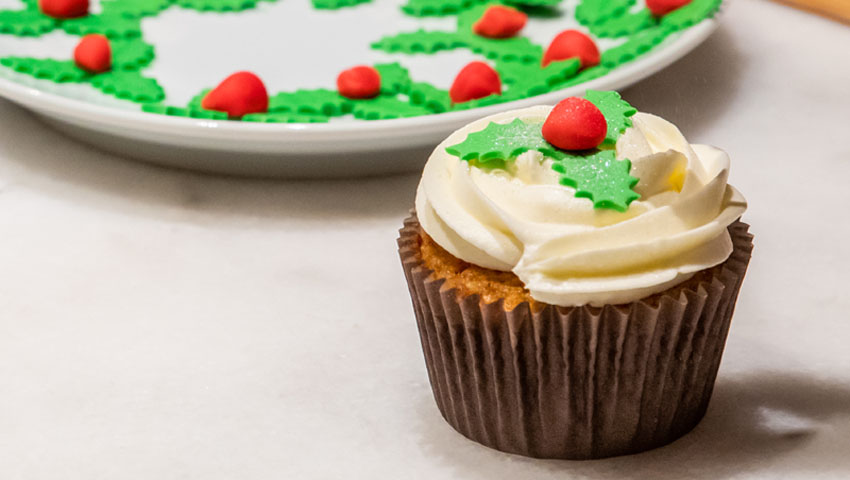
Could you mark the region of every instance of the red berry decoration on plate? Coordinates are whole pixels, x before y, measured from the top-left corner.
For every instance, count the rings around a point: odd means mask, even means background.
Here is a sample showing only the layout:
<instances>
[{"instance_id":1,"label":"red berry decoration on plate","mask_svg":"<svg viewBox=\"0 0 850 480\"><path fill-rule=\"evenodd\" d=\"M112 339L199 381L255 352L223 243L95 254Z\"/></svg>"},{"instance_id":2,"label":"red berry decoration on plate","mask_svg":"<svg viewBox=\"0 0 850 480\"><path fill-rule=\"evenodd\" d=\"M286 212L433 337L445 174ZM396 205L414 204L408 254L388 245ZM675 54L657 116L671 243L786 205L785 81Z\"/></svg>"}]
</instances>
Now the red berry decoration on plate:
<instances>
[{"instance_id":1,"label":"red berry decoration on plate","mask_svg":"<svg viewBox=\"0 0 850 480\"><path fill-rule=\"evenodd\" d=\"M473 26L473 30L477 35L489 38L500 39L514 37L525 25L528 18L526 14L516 9L504 6L497 5L489 7Z\"/></svg>"},{"instance_id":2,"label":"red berry decoration on plate","mask_svg":"<svg viewBox=\"0 0 850 480\"><path fill-rule=\"evenodd\" d=\"M558 103L549 114L542 127L542 133L545 140L556 147L565 150L587 150L595 148L605 139L607 132L607 122L601 111L591 102L585 99L577 97L569 97Z\"/></svg>"},{"instance_id":3,"label":"red berry decoration on plate","mask_svg":"<svg viewBox=\"0 0 850 480\"><path fill-rule=\"evenodd\" d=\"M98 34L90 34L83 37L75 48L73 57L76 65L81 69L87 72L95 74L106 72L111 69L112 59L112 54L109 41L105 36Z\"/></svg>"},{"instance_id":4,"label":"red berry decoration on plate","mask_svg":"<svg viewBox=\"0 0 850 480\"><path fill-rule=\"evenodd\" d=\"M354 99L366 99L375 97L380 93L381 83L381 78L379 73L375 68L368 66L356 66L340 73L337 79L337 85L339 94L347 98Z\"/></svg>"},{"instance_id":5,"label":"red berry decoration on plate","mask_svg":"<svg viewBox=\"0 0 850 480\"><path fill-rule=\"evenodd\" d=\"M543 68L553 61L558 61L576 57L580 60L582 69L600 64L600 52L594 41L587 35L577 30L565 30L557 35L553 40L545 52L542 63Z\"/></svg>"},{"instance_id":6,"label":"red berry decoration on plate","mask_svg":"<svg viewBox=\"0 0 850 480\"><path fill-rule=\"evenodd\" d=\"M38 0L38 6L42 13L53 18L66 19L81 17L87 15L89 10L89 0Z\"/></svg>"},{"instance_id":7,"label":"red berry decoration on plate","mask_svg":"<svg viewBox=\"0 0 850 480\"><path fill-rule=\"evenodd\" d=\"M486 97L494 94L501 95L501 81L498 73L486 63L479 61L473 61L466 65L457 75L449 91L450 98L453 103L460 103Z\"/></svg>"},{"instance_id":8,"label":"red berry decoration on plate","mask_svg":"<svg viewBox=\"0 0 850 480\"><path fill-rule=\"evenodd\" d=\"M239 118L250 113L263 113L268 110L269 98L265 86L259 77L250 72L244 71L232 74L206 95L202 101L202 109L226 112L230 118Z\"/></svg>"},{"instance_id":9,"label":"red berry decoration on plate","mask_svg":"<svg viewBox=\"0 0 850 480\"><path fill-rule=\"evenodd\" d=\"M663 16L669 13L690 3L692 0L646 0L646 5L653 15L657 17Z\"/></svg>"}]
</instances>

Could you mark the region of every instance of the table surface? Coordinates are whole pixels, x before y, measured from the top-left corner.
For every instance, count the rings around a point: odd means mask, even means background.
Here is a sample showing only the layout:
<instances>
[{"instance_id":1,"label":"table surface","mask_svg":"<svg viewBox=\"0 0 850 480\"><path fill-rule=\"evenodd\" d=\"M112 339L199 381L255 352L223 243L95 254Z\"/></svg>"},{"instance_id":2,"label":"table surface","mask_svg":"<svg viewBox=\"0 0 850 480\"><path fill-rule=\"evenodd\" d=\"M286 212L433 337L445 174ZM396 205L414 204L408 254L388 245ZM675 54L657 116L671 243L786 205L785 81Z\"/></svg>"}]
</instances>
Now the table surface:
<instances>
[{"instance_id":1,"label":"table surface","mask_svg":"<svg viewBox=\"0 0 850 480\"><path fill-rule=\"evenodd\" d=\"M669 446L635 456L588 462L543 461L502 454L465 440L442 420L431 397L414 320L395 247L396 232L412 202L418 175L331 182L292 182L231 179L163 169L103 154L54 133L22 109L0 101L0 380L0 479L387 479L608 478L653 479L848 478L850 474L850 296L845 292L850 280L850 120L850 28L764 0L730 1L718 32L687 58L623 93L636 107L676 122L691 141L723 146L733 158L731 182L747 196L751 207L745 216L756 236L755 254L738 305L712 403L705 419L692 433Z\"/></svg>"}]
</instances>

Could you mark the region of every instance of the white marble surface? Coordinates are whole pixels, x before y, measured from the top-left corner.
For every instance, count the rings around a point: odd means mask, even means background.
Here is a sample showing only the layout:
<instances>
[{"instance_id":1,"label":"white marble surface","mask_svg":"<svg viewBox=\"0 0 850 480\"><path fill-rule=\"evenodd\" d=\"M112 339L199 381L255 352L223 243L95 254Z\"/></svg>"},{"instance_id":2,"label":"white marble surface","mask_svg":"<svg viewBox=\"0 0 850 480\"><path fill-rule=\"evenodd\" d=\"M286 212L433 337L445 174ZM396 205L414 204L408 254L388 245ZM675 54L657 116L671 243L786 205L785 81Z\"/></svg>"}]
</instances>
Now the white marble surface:
<instances>
[{"instance_id":1,"label":"white marble surface","mask_svg":"<svg viewBox=\"0 0 850 480\"><path fill-rule=\"evenodd\" d=\"M352 181L299 183L226 179L161 169L105 155L58 135L18 108L0 101L0 407L0 478L5 480L338 479L681 479L797 479L850 477L850 253L850 28L761 0L733 0L716 35L686 59L623 94L638 107L676 121L692 140L724 146L733 157L732 181L752 204L746 216L756 235L755 256L741 296L711 408L695 431L668 447L635 456L592 462L539 461L501 454L464 440L441 419L431 397L413 318L394 244L396 231L412 201L417 176Z\"/></svg>"}]
</instances>

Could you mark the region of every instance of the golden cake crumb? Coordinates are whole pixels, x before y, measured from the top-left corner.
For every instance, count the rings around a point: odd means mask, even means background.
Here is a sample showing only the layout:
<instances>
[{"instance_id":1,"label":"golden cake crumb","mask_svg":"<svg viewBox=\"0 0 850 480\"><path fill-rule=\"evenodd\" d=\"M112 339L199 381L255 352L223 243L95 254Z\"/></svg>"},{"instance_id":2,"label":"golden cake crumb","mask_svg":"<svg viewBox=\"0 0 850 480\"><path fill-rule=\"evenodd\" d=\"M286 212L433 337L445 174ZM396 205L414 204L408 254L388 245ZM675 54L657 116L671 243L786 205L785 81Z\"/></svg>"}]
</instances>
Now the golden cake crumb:
<instances>
[{"instance_id":1,"label":"golden cake crumb","mask_svg":"<svg viewBox=\"0 0 850 480\"><path fill-rule=\"evenodd\" d=\"M478 294L485 303L491 303L504 298L504 307L509 310L524 302L529 302L532 308L543 307L542 303L534 301L519 278L514 273L494 270L474 265L457 258L437 244L420 226L419 231L419 245L421 258L427 268L434 271L435 276L446 280L443 289L457 288L462 295Z\"/></svg>"}]
</instances>

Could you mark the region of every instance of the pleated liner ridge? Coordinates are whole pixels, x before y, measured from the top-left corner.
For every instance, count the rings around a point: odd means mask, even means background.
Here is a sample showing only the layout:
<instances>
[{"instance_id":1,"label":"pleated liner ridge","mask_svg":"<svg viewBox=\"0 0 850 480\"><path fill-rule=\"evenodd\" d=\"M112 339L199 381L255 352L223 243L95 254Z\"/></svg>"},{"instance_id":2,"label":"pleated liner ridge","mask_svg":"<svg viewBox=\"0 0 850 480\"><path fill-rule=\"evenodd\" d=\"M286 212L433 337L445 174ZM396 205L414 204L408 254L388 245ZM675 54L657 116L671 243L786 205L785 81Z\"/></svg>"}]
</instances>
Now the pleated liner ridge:
<instances>
[{"instance_id":1,"label":"pleated liner ridge","mask_svg":"<svg viewBox=\"0 0 850 480\"><path fill-rule=\"evenodd\" d=\"M448 423L468 438L501 451L542 458L587 459L635 453L670 443L695 427L707 410L738 293L754 246L746 224L739 221L729 227L735 249L727 261L670 290L630 304L595 307L558 307L550 305L535 313L526 302L506 311L502 301L485 305L477 295L462 296L456 289L442 288L444 282L423 265L418 242L420 227L414 213L400 231L399 250L412 299L430 382L438 408Z\"/></svg>"}]
</instances>

